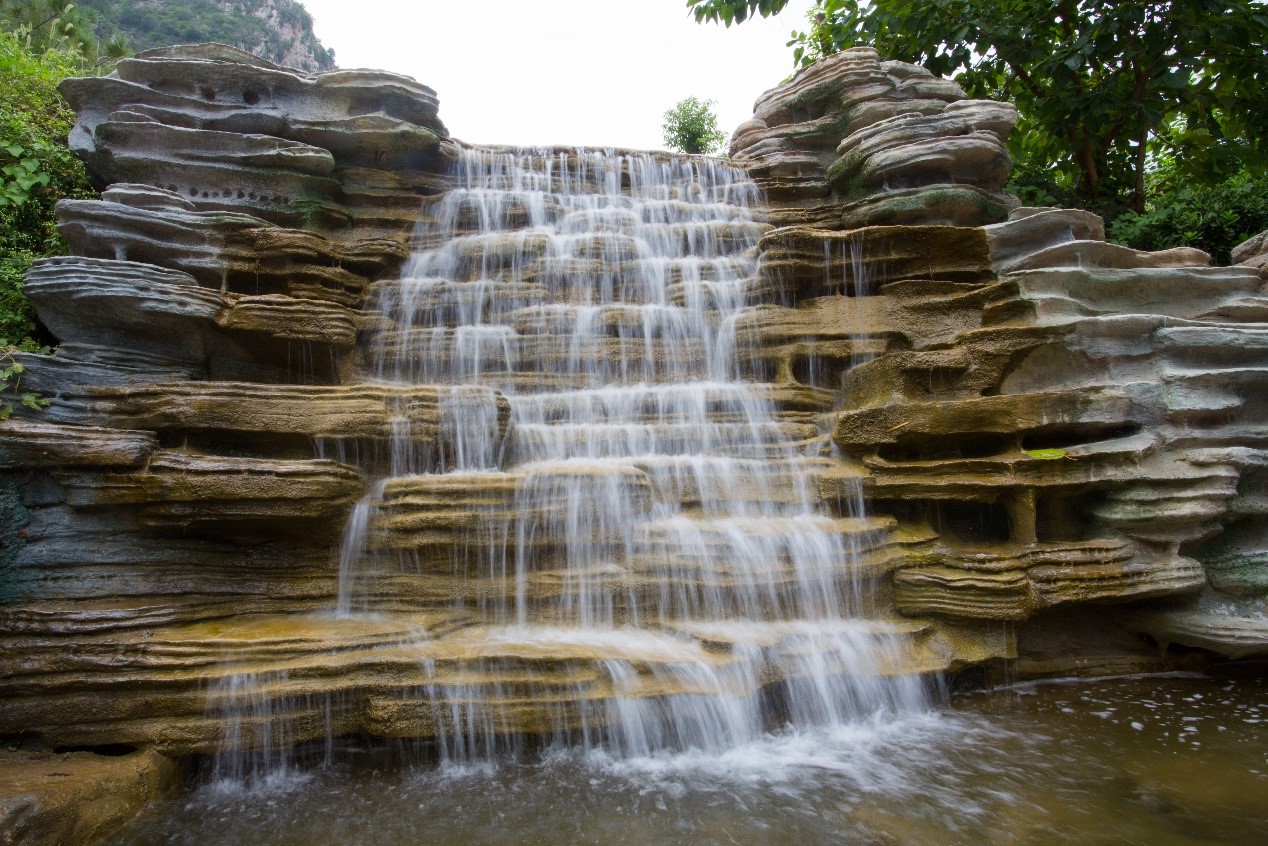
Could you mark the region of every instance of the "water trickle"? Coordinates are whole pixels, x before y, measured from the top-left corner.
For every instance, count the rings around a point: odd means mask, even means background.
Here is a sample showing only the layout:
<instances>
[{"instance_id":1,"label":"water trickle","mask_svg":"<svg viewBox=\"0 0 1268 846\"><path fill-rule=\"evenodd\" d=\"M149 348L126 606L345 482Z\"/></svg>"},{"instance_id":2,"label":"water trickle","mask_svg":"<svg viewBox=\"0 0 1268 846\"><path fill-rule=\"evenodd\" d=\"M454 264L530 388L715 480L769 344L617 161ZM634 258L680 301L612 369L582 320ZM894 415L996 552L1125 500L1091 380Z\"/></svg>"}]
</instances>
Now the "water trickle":
<instances>
[{"instance_id":1,"label":"water trickle","mask_svg":"<svg viewBox=\"0 0 1268 846\"><path fill-rule=\"evenodd\" d=\"M878 529L854 502L845 518L821 510L814 475L826 439L812 420L779 413L757 357L739 322L755 293L756 243L763 231L756 188L739 169L712 159L593 152L467 150L458 165L455 184L415 235L417 248L398 282L378 285L373 301L384 327L371 341L372 381L456 387L441 403L439 449L420 446L405 424L395 432L390 473L354 511L342 548L339 610L379 612L410 603L410 596L384 600L394 574L426 570L418 551L381 541L392 525L436 526L444 491L473 490L446 575L465 581L451 602L470 615L458 651L423 660L427 683L416 692L431 714L441 754L451 761L517 753L515 735L530 731L557 743L633 755L691 748L717 752L759 738L773 727L829 725L923 706L924 685L901 666L907 637L899 626L868 618L856 559ZM497 391L510 401L510 424L499 414ZM854 288L859 292L862 260L854 256Z\"/></svg>"}]
</instances>

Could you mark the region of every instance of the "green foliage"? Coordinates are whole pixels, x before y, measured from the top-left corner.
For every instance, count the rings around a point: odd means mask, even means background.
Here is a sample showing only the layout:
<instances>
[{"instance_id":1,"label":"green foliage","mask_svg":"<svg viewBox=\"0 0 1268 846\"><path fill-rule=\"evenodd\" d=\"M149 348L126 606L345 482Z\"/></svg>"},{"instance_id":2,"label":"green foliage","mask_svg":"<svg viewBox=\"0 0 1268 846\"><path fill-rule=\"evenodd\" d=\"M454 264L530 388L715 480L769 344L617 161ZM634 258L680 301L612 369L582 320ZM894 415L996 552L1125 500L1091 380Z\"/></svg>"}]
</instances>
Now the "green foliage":
<instances>
[{"instance_id":1,"label":"green foliage","mask_svg":"<svg viewBox=\"0 0 1268 846\"><path fill-rule=\"evenodd\" d=\"M767 17L782 11L789 0L687 0L687 5L691 8L697 22L711 21L724 23L728 27L733 23L741 23L757 14Z\"/></svg>"},{"instance_id":2,"label":"green foliage","mask_svg":"<svg viewBox=\"0 0 1268 846\"><path fill-rule=\"evenodd\" d=\"M726 140L726 135L719 129L717 116L712 112L713 100L702 101L693 96L682 100L665 113L663 126L664 140L668 148L691 154L712 154L721 150Z\"/></svg>"},{"instance_id":3,"label":"green foliage","mask_svg":"<svg viewBox=\"0 0 1268 846\"><path fill-rule=\"evenodd\" d=\"M11 417L13 412L18 404L33 410L40 410L47 407L50 403L35 392L21 390L21 376L25 371L25 367L14 358L15 347L0 346L0 420L5 420Z\"/></svg>"},{"instance_id":4,"label":"green foliage","mask_svg":"<svg viewBox=\"0 0 1268 846\"><path fill-rule=\"evenodd\" d=\"M102 38L123 37L139 51L182 43L217 42L240 48L279 63L297 41L312 50L316 70L329 70L335 66L334 53L320 44L312 30L312 18L299 2L292 0L176 0L142 3L135 0L80 0L81 6L93 15L93 27ZM277 22L299 32L294 40L285 39L269 17L261 17L256 13L267 9L275 10Z\"/></svg>"},{"instance_id":5,"label":"green foliage","mask_svg":"<svg viewBox=\"0 0 1268 846\"><path fill-rule=\"evenodd\" d=\"M887 57L921 64L936 74L956 77L970 95L1015 102L1022 117L1009 145L1020 171L1012 184L1027 196L1071 197L1076 204L1112 218L1128 208L1143 213L1146 201L1145 177L1151 160L1170 144L1172 153L1197 153L1176 159L1198 184L1216 184L1242 168L1262 169L1268 162L1268 9L1264 0L819 0L807 31L793 33L794 57L802 65L855 44L873 44ZM699 20L729 21L783 10L785 0L686 0ZM1169 129L1184 126L1181 136Z\"/></svg>"},{"instance_id":6,"label":"green foliage","mask_svg":"<svg viewBox=\"0 0 1268 846\"><path fill-rule=\"evenodd\" d=\"M108 71L116 61L130 53L124 39L99 40L93 30L94 18L76 5L60 0L0 0L0 22L5 30L17 35L31 52L40 53L52 50L69 57L77 73L81 75Z\"/></svg>"},{"instance_id":7,"label":"green foliage","mask_svg":"<svg viewBox=\"0 0 1268 846\"><path fill-rule=\"evenodd\" d=\"M1191 246L1206 250L1217 264L1227 264L1234 247L1261 231L1268 230L1268 180L1254 178L1248 171L1242 171L1216 184L1198 184L1185 179L1170 184L1151 174L1144 213L1127 212L1114 219L1108 230L1109 239L1143 250L1158 250L1181 246Z\"/></svg>"},{"instance_id":8,"label":"green foliage","mask_svg":"<svg viewBox=\"0 0 1268 846\"><path fill-rule=\"evenodd\" d=\"M64 253L65 247L55 228L54 207L57 199L95 197L82 164L67 147L66 138L74 121L73 113L57 92L56 85L62 78L83 72L83 54L59 49L34 50L25 33L0 32L0 85L7 94L0 104L0 347L34 348L35 316L22 290L22 277L36 257Z\"/></svg>"},{"instance_id":9,"label":"green foliage","mask_svg":"<svg viewBox=\"0 0 1268 846\"><path fill-rule=\"evenodd\" d=\"M1065 449L1057 448L1046 448L1044 449L1023 450L1024 454L1029 457L1041 460L1055 460L1071 458Z\"/></svg>"}]
</instances>

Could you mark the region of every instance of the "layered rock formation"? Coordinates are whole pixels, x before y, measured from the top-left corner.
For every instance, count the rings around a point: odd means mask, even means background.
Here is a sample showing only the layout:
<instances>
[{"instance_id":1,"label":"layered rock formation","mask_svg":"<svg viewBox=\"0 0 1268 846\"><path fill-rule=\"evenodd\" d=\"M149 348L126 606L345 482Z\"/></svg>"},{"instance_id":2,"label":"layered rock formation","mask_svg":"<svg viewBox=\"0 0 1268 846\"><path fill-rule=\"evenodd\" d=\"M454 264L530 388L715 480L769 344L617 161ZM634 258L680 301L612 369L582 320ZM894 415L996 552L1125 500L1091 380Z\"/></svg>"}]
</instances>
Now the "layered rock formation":
<instances>
[{"instance_id":1,"label":"layered rock formation","mask_svg":"<svg viewBox=\"0 0 1268 846\"><path fill-rule=\"evenodd\" d=\"M105 79L67 81L64 90L81 115L72 140L105 190L101 200L63 202L58 217L73 254L33 267L26 289L60 346L54 356L23 356L23 386L49 398L49 409L0 424L3 691L0 734L54 747L149 746L178 755L358 732L416 738L452 730L463 702L428 695L439 688L499 706L499 732L567 732L619 694L597 665L624 661L649 700L702 692L666 670L693 661L724 674L747 648L797 659L785 626L691 626L665 617L655 638L533 641L488 626L490 597L518 590L543 607L571 590L568 571L488 572L488 551L497 545L559 546L574 502L545 495L533 505L540 534L509 538L478 533L523 513L524 469L482 466L477 474L425 475L471 447L457 409L477 409L495 441L512 426L505 390L578 387L579 373L554 366L563 355L613 366L644 356L694 372L707 366L707 353L619 303L583 312L602 329L583 350L566 346L582 297L547 299L550 274L609 272L614 285L648 263L632 234L648 223L627 210L567 231L571 254L552 255L550 237L526 229L535 213L562 220L563 209L503 209L509 230L480 236L467 208L453 224L476 234L446 246L408 240L421 206L442 194L457 145L446 137L433 93L409 79L359 70L305 76L221 47L205 46L142 53ZM954 84L858 48L819 63L759 99L754 120L737 130L731 154L766 191L770 226L734 219L655 224L675 257L662 262L674 303L758 257L735 328L755 397L775 410L754 443L796 444L778 491L809 479L828 535L854 555L841 579L875 587L877 611L858 636L896 644L869 672L887 678L1013 665L1024 675L1164 667L1171 643L1238 658L1268 652L1264 623L1267 305L1259 239L1239 252L1240 267L1214 268L1194 250L1147 254L1106 243L1100 219L1081 211L1020 208L1004 191L1011 106L966 100ZM500 314L518 357L486 385L395 385L370 380L371 367L451 368L454 344L421 363L392 358L461 327L459 310ZM430 325L373 313L410 249L451 249L452 272L409 303ZM342 541L411 565L374 574L357 589L383 616L335 617ZM658 467L536 468L543 492L587 471L622 490L634 517L647 509ZM583 576L622 587L631 605L660 590L647 573L670 568L666 556ZM700 519L702 491L673 490L707 546L726 552L725 528ZM700 397L709 427L745 426L735 398ZM704 269L690 264L693 238L726 246ZM562 415L545 396L537 410L543 427ZM665 438L698 437L662 420ZM682 197L657 198L666 220ZM792 678L748 678L752 690Z\"/></svg>"},{"instance_id":2,"label":"layered rock formation","mask_svg":"<svg viewBox=\"0 0 1268 846\"><path fill-rule=\"evenodd\" d=\"M60 346L54 356L21 355L23 388L41 393L51 405L0 424L4 532L2 632L4 689L0 734L59 747L157 743L166 750L213 749L219 726L203 716L207 671L233 660L214 635L199 641L188 628L243 614L295 614L333 606L338 539L377 459L387 462L392 428L404 425L443 450L441 405L462 399L462 389L375 386L352 379L357 333L367 328L361 304L375 281L395 273L408 254L407 241L423 201L442 193L454 147L438 119L435 93L407 78L365 70L306 75L215 44L153 51L123 61L111 77L67 80L62 89L81 115L71 140L104 190L100 200L62 202L58 225L73 255L39 262L30 272L25 290ZM180 727L179 712L201 721L198 733Z\"/></svg>"},{"instance_id":3,"label":"layered rock formation","mask_svg":"<svg viewBox=\"0 0 1268 846\"><path fill-rule=\"evenodd\" d=\"M836 420L832 440L854 464L873 510L939 536L931 558L897 566L892 579L894 607L907 616L1016 622L1025 667L1044 672L1061 664L1053 633L1086 625L1069 609L1094 604L1102 619L1157 640L1237 657L1268 652L1263 619L1267 544L1261 525L1265 453L1262 403L1268 367L1262 235L1239 248L1235 267L1215 269L1197 249L1143 253L1105 242L1101 220L1083 211L1020 208L1001 192L1009 169L1001 148L1014 116L1007 105L965 101L953 85L859 47L818 63L757 100L755 119L738 130L731 148L771 196L773 219L798 225L770 232L761 242L763 271L784 294L785 310L754 322L762 338L801 339L784 366L789 379L841 386L847 408ZM840 315L858 315L865 333L842 333ZM1069 666L1098 657L1066 653Z\"/></svg>"},{"instance_id":4,"label":"layered rock formation","mask_svg":"<svg viewBox=\"0 0 1268 846\"><path fill-rule=\"evenodd\" d=\"M730 145L731 156L744 161L771 201L772 221L779 225L803 224L850 230L862 226L940 224L967 226L1002 221L1016 202L1002 191L1012 165L1004 143L1017 117L1011 104L967 100L962 89L952 81L936 78L922 68L900 62L879 62L873 50L858 47L819 62L757 100L753 119L738 127Z\"/></svg>"}]
</instances>

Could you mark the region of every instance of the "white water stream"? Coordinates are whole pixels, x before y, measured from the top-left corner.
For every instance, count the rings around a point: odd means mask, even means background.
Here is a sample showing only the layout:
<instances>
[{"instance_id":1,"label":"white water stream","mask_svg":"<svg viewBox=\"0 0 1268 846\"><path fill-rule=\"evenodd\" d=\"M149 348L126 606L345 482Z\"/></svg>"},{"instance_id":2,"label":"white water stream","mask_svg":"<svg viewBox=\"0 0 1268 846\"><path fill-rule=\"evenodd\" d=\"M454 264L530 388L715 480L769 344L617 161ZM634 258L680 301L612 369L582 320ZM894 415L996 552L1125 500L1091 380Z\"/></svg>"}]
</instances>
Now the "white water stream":
<instances>
[{"instance_id":1,"label":"white water stream","mask_svg":"<svg viewBox=\"0 0 1268 846\"><path fill-rule=\"evenodd\" d=\"M468 545L480 552L481 601L472 609L485 642L574 647L601 672L612 695L578 699L551 721L554 741L633 755L687 748L718 752L759 738L774 726L828 726L925 705L924 684L895 665L903 634L866 614L865 590L853 567L857 544L873 530L861 512L842 518L821 512L813 477L824 441L814 424L779 417L769 385L747 380L764 370L737 326L752 302L760 223L756 188L741 170L714 159L606 152L467 150L461 159L455 185L416 232L418 248L397 283L379 285L374 303L385 326L372 348L373 380L397 384L480 386L442 402L443 451L398 427L389 472L352 516L342 550L339 610L344 614L376 612L375 577L410 569L410 553L376 551L367 540L384 487L402 479L483 482L498 476L513 484L513 502L477 515ZM491 689L482 671L480 688L447 678L419 693L437 708L442 756L465 761L517 750L505 735L507 690ZM510 431L500 437L496 390L511 402Z\"/></svg>"}]
</instances>

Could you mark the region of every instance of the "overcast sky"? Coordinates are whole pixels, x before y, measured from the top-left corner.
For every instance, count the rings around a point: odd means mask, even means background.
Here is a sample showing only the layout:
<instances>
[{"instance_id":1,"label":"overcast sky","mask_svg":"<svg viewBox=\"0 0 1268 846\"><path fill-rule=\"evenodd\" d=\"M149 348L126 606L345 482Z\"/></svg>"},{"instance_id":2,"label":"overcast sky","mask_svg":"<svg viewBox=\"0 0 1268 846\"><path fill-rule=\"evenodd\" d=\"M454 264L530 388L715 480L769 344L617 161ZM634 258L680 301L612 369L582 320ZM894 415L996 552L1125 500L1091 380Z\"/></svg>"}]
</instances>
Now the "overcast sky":
<instances>
[{"instance_id":1,"label":"overcast sky","mask_svg":"<svg viewBox=\"0 0 1268 846\"><path fill-rule=\"evenodd\" d=\"M791 49L785 46L792 29L805 29L805 14L814 0L793 0L781 15L730 27L694 23L684 0L303 0L323 44L334 49L340 68L376 67L409 75L439 92L441 117L454 137L475 143L537 145L614 146L648 150L662 147L663 112L688 95L715 100L721 128L728 134L751 115L754 98L792 73Z\"/></svg>"}]
</instances>

